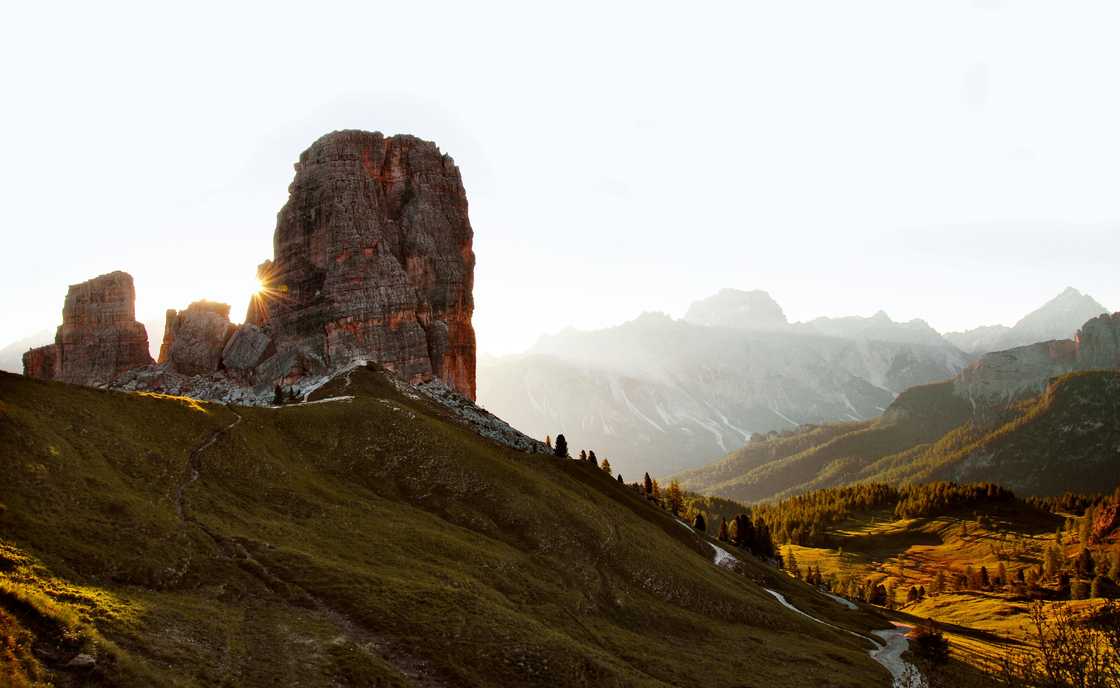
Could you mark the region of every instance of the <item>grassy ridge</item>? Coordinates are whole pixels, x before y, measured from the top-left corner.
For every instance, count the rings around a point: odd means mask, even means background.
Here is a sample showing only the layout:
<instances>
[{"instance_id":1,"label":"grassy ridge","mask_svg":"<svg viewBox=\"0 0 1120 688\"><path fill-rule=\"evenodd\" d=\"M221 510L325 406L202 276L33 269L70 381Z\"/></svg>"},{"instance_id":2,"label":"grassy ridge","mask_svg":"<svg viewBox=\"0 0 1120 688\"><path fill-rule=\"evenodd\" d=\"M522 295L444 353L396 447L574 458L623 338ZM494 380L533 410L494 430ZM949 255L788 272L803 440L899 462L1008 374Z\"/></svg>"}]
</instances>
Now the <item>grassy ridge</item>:
<instances>
[{"instance_id":1,"label":"grassy ridge","mask_svg":"<svg viewBox=\"0 0 1120 688\"><path fill-rule=\"evenodd\" d=\"M471 434L426 402L404 396L376 372L360 371L346 390L355 400L275 409L230 408L175 399L106 392L3 375L0 379L0 609L5 619L1 657L11 682L108 685L615 685L660 686L703 682L708 686L887 685L886 673L868 658L862 642L782 610L754 581L765 581L814 613L864 631L875 618L845 611L755 561L744 561L745 576L712 566L710 548L681 525L589 465L507 450ZM96 667L83 670L64 667L78 651L96 658Z\"/></svg>"},{"instance_id":2,"label":"grassy ridge","mask_svg":"<svg viewBox=\"0 0 1120 688\"><path fill-rule=\"evenodd\" d=\"M1013 406L983 424L974 417L966 401L954 395L951 381L906 390L883 416L872 422L807 428L789 436L752 443L712 465L679 475L685 489L750 503L853 482L885 482L893 484L937 480L1000 483L1021 494L1054 495L1067 490L1090 491L1113 488L1120 474L1120 457L1114 449L1120 442L1120 370L1076 372L1054 380L1041 395Z\"/></svg>"}]
</instances>

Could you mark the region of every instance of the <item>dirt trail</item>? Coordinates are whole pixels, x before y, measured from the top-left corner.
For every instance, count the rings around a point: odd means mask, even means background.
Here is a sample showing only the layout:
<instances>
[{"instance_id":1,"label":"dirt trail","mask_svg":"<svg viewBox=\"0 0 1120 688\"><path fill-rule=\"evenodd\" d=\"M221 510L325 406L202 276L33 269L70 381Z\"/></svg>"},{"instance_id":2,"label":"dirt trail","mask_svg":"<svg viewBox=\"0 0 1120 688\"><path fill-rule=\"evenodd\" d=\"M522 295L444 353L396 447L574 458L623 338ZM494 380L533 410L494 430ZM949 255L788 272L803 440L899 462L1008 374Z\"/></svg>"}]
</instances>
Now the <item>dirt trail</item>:
<instances>
[{"instance_id":1,"label":"dirt trail","mask_svg":"<svg viewBox=\"0 0 1120 688\"><path fill-rule=\"evenodd\" d=\"M185 489L199 479L201 465L199 456L207 449L212 446L224 435L243 421L243 417L235 411L230 409L237 419L225 427L213 431L207 438L190 452L188 459L189 478L178 485L176 497L176 510L180 519L184 521L193 521L186 512L185 503Z\"/></svg>"},{"instance_id":2,"label":"dirt trail","mask_svg":"<svg viewBox=\"0 0 1120 688\"><path fill-rule=\"evenodd\" d=\"M332 622L365 654L378 656L394 667L419 688L450 688L451 684L436 675L427 661L408 652L389 640L371 632L344 613L332 607L300 586L277 575L253 556L239 539L229 538L214 531L196 519L188 510L185 489L200 478L202 469L201 454L244 420L242 416L231 409L237 419L230 424L213 432L190 452L188 463L189 477L177 487L176 511L183 522L197 527L210 538L225 555L239 562L242 568L258 578L272 591L293 593ZM311 404L333 401L351 400L353 396L306 402ZM189 557L183 570L190 565Z\"/></svg>"}]
</instances>

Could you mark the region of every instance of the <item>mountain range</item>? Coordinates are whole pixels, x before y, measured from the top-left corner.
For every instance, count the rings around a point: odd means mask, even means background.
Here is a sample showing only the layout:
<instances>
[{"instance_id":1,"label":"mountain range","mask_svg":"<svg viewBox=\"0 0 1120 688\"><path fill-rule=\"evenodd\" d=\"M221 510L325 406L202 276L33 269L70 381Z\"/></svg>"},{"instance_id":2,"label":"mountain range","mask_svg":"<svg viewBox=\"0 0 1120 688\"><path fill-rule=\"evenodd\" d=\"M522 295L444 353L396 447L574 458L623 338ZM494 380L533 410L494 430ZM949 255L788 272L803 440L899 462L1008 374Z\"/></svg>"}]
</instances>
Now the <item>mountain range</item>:
<instances>
[{"instance_id":1,"label":"mountain range","mask_svg":"<svg viewBox=\"0 0 1120 688\"><path fill-rule=\"evenodd\" d=\"M746 443L752 435L835 421L865 421L879 417L906 388L956 377L987 348L975 330L966 351L920 319L898 323L881 311L869 317L820 318L790 324L782 308L766 292L727 289L691 305L681 320L650 312L622 325L595 331L568 330L542 338L526 354L479 359L478 394L481 403L525 432L538 437L563 433L574 446L594 450L626 474L648 471L661 475L705 464ZM1070 337L1087 318L1072 321L1086 311L1098 316L1105 307L1070 288L989 341L1009 341L1011 336L1039 341Z\"/></svg>"},{"instance_id":2,"label":"mountain range","mask_svg":"<svg viewBox=\"0 0 1120 688\"><path fill-rule=\"evenodd\" d=\"M866 421L803 426L795 430L754 436L751 442L709 466L683 472L678 477L686 489L745 502L760 502L812 490L857 482L885 482L891 484L937 480L998 483L1026 495L1051 495L1069 490L1089 492L1115 488L1120 465L1120 314L1100 316L1085 323L1073 339L1044 342L984 355L954 379L906 389L879 418Z\"/></svg>"}]
</instances>

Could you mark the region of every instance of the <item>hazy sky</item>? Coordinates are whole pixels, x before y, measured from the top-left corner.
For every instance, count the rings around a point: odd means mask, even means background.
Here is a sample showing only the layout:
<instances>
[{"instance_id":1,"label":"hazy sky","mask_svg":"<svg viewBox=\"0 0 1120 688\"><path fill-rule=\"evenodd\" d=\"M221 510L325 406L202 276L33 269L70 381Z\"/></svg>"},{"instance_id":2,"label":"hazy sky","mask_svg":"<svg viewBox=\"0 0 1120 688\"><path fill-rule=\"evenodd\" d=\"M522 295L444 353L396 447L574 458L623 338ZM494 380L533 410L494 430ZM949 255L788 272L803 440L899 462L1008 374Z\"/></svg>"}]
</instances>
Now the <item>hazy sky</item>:
<instances>
[{"instance_id":1,"label":"hazy sky","mask_svg":"<svg viewBox=\"0 0 1120 688\"><path fill-rule=\"evenodd\" d=\"M941 331L1014 320L1071 284L1120 309L1120 39L1120 4L1113 2L770 2L753 3L507 3L181 3L176 11L153 3L19 3L6 6L0 26L2 245L0 345L58 323L66 285L118 268L136 277L139 317L149 322L202 296L231 302L240 321L257 264L271 255L271 235L299 153L322 133L345 127L411 133L437 142L462 168L476 237L476 326L481 350L510 353L567 324L587 328L619 323L649 309L681 315L689 302L726 286L768 289L793 319L886 311L897 319L924 318Z\"/></svg>"}]
</instances>

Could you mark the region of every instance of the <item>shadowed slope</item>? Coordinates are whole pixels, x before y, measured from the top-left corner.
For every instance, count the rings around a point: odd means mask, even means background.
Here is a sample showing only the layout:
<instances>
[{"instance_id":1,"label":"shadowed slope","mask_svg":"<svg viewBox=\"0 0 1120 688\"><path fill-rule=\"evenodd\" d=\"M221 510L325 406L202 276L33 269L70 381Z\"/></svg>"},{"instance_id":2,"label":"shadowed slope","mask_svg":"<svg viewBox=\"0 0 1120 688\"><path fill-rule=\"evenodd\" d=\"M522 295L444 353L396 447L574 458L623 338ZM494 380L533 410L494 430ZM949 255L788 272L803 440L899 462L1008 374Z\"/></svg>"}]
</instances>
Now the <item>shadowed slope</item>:
<instances>
[{"instance_id":1,"label":"shadowed slope","mask_svg":"<svg viewBox=\"0 0 1120 688\"><path fill-rule=\"evenodd\" d=\"M782 609L751 579L763 580L815 614L866 630L871 618L847 613L748 558L739 574L711 565L712 550L674 520L589 465L509 450L473 435L433 404L403 394L379 373L357 370L345 392L354 398L275 409L227 407L0 376L0 545L0 611L17 619L22 637L31 635L40 660L26 652L25 675L48 672L56 684L301 685L682 685L702 677L706 685L886 685L887 678L858 640L805 621ZM97 661L92 669L64 668L79 651Z\"/></svg>"}]
</instances>

